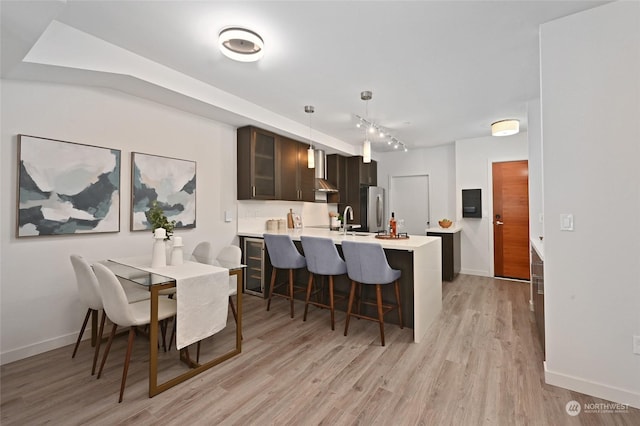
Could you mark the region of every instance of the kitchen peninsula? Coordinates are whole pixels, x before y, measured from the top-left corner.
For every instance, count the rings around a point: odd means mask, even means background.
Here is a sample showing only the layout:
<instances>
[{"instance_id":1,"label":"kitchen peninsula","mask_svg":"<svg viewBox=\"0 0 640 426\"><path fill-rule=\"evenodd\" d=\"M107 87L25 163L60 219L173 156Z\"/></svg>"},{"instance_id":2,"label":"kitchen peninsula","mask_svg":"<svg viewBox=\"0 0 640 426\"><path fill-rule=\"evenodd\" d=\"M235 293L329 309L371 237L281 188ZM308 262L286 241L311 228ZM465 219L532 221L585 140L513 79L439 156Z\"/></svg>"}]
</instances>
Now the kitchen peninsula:
<instances>
[{"instance_id":1,"label":"kitchen peninsula","mask_svg":"<svg viewBox=\"0 0 640 426\"><path fill-rule=\"evenodd\" d=\"M283 231L279 233L288 233L300 251L300 236L306 236L331 238L341 252L341 243L345 240L361 242L373 242L381 244L387 256L389 263L393 268L402 270L402 276L400 282L405 327L414 328L414 342L420 342L428 329L441 310L442 304L442 292L441 239L436 237L412 235L407 239L395 239L391 240L375 238L375 234L351 233L345 235L341 232L315 228L306 227L301 229ZM242 241L247 238L263 238L265 231L240 231L238 234ZM265 250L263 276L267 286L270 276L270 266ZM301 277L297 277L297 281L301 284L306 284L307 271ZM390 322L394 322L394 315L389 315ZM344 278L345 288L348 280Z\"/></svg>"}]
</instances>

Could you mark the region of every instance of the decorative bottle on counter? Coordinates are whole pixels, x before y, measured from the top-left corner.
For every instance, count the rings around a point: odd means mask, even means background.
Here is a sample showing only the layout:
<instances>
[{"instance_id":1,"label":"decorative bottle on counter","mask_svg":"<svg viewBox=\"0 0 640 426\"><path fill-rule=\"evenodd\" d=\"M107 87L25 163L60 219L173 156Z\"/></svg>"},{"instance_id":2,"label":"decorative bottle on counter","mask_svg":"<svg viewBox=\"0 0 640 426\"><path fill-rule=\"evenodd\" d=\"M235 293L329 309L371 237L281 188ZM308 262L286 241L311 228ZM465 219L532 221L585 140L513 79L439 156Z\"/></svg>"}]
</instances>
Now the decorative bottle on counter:
<instances>
[{"instance_id":1,"label":"decorative bottle on counter","mask_svg":"<svg viewBox=\"0 0 640 426\"><path fill-rule=\"evenodd\" d=\"M392 237L396 237L397 231L397 225L394 212L392 212L390 222L390 236Z\"/></svg>"},{"instance_id":2,"label":"decorative bottle on counter","mask_svg":"<svg viewBox=\"0 0 640 426\"><path fill-rule=\"evenodd\" d=\"M287 228L292 229L294 228L294 214L291 208L290 211L287 215Z\"/></svg>"}]
</instances>

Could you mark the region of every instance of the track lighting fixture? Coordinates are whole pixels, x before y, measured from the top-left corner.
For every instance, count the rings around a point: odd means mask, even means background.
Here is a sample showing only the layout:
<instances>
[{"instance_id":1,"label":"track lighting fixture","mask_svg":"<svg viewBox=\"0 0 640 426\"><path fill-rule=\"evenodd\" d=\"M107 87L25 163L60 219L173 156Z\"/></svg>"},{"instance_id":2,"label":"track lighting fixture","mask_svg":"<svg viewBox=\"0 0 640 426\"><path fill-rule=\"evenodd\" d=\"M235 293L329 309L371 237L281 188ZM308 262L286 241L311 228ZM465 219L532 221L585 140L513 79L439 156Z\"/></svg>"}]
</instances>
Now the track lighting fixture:
<instances>
[{"instance_id":1,"label":"track lighting fixture","mask_svg":"<svg viewBox=\"0 0 640 426\"><path fill-rule=\"evenodd\" d=\"M377 133L379 137L386 140L388 145L398 145L394 148L402 147L404 152L408 151L406 144L398 139L392 135L385 129L372 122L368 119L360 116L356 114L358 121L356 124L356 128L363 128L367 129L369 133L373 134ZM369 138L365 135L365 140L369 141Z\"/></svg>"}]
</instances>

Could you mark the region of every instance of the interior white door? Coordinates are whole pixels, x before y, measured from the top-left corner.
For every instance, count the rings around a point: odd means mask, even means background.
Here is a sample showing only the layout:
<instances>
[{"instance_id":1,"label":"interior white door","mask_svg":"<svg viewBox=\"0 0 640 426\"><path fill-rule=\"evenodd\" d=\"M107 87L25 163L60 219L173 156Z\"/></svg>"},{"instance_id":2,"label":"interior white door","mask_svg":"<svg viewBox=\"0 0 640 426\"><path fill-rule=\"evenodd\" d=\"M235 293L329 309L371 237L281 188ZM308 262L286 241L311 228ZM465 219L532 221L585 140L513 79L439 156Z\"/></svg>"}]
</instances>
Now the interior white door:
<instances>
[{"instance_id":1,"label":"interior white door","mask_svg":"<svg viewBox=\"0 0 640 426\"><path fill-rule=\"evenodd\" d=\"M428 175L412 175L410 176L391 176L389 190L389 208L388 215L391 216L391 212L395 212L395 217L398 222L398 232L404 232L415 235L425 235L425 231L430 220L429 203L429 179Z\"/></svg>"}]
</instances>

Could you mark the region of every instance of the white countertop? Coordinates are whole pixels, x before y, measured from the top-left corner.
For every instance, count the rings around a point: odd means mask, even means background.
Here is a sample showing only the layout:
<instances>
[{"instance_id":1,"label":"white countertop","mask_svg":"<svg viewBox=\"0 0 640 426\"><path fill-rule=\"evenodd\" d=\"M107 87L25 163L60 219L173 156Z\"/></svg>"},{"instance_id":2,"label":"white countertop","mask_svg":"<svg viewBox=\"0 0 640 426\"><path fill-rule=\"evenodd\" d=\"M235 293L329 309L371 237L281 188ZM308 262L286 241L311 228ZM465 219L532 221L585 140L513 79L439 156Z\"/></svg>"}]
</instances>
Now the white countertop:
<instances>
[{"instance_id":1,"label":"white countertop","mask_svg":"<svg viewBox=\"0 0 640 426\"><path fill-rule=\"evenodd\" d=\"M416 235L410 235L408 239L377 239L373 233L366 235L352 235L350 231L346 236L341 232L309 227L300 229L290 230L282 232L250 231L238 232L239 236L263 238L265 233L284 234L289 234L294 241L299 241L301 236L322 237L331 238L335 244L340 245L343 240L363 242L372 242L379 243L384 248L410 251L414 249L440 240L439 237Z\"/></svg>"},{"instance_id":2,"label":"white countertop","mask_svg":"<svg viewBox=\"0 0 640 426\"><path fill-rule=\"evenodd\" d=\"M535 237L530 239L532 245L542 261L544 261L544 250L543 241L540 240L539 237Z\"/></svg>"},{"instance_id":3,"label":"white countertop","mask_svg":"<svg viewBox=\"0 0 640 426\"><path fill-rule=\"evenodd\" d=\"M436 227L431 227L426 229L426 232L449 233L454 233L459 232L462 230L462 226L455 223L453 224L448 228L443 228L438 226Z\"/></svg>"}]
</instances>

